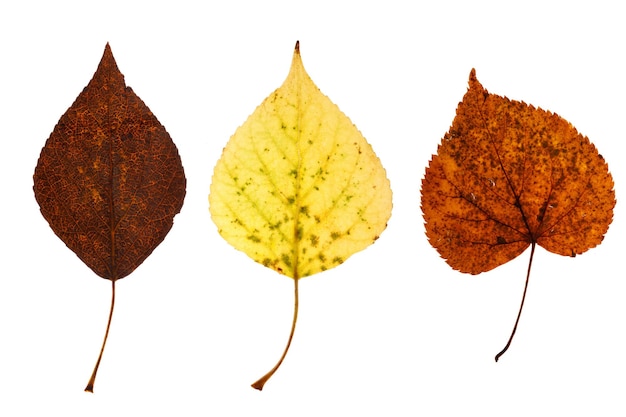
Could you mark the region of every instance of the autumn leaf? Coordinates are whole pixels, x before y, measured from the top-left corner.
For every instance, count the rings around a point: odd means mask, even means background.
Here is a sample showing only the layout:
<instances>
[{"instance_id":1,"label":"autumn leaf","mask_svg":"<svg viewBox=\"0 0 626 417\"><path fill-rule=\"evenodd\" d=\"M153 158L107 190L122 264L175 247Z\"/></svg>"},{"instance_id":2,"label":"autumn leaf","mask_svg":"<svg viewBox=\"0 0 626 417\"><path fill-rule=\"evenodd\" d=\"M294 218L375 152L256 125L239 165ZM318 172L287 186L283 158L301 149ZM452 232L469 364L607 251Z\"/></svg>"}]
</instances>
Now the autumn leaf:
<instances>
[{"instance_id":1,"label":"autumn leaf","mask_svg":"<svg viewBox=\"0 0 626 417\"><path fill-rule=\"evenodd\" d=\"M488 271L513 259L532 246L524 293L513 331L504 349L496 355L496 361L509 347L517 327L525 298L535 246L539 245L551 252L566 256L574 256L600 244L612 220L615 201L612 176L608 171L608 165L587 137L582 136L570 123L557 115L526 104L488 93L478 81L472 69L469 80L469 88L458 108L452 125L432 159L422 182L422 207L427 236L431 244L452 268L473 275Z\"/></svg>"},{"instance_id":2,"label":"autumn leaf","mask_svg":"<svg viewBox=\"0 0 626 417\"><path fill-rule=\"evenodd\" d=\"M172 227L174 215L180 211L185 195L186 179L177 149L166 130L130 87L126 87L124 79L107 44L101 61L92 79L59 121L42 150L34 175L34 192L42 214L56 235L90 268L99 276L112 281L112 301L103 344L91 377L85 389L91 393L110 327L115 298L115 283L135 270L163 240Z\"/></svg>"},{"instance_id":3,"label":"autumn leaf","mask_svg":"<svg viewBox=\"0 0 626 417\"><path fill-rule=\"evenodd\" d=\"M305 71L300 57L299 44L296 43L291 69L283 85L270 95L232 136L215 168L209 198L211 216L224 240L256 261L294 280L295 303L292 327L285 351L274 368L251 386L260 390L281 364L288 350L294 333L298 310L298 279L341 265L348 257L372 244L385 228L391 212L392 195L385 171L371 147L353 124L316 86Z\"/></svg>"}]
</instances>

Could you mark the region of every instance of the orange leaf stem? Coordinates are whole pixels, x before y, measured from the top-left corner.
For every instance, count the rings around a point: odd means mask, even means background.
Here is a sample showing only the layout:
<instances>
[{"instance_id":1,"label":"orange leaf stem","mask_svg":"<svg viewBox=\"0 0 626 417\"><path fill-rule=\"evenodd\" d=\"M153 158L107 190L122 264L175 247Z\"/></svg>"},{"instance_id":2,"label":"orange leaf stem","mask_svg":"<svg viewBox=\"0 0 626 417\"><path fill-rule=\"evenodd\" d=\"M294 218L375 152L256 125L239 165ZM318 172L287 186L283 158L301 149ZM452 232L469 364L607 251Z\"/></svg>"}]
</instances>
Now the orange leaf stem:
<instances>
[{"instance_id":1,"label":"orange leaf stem","mask_svg":"<svg viewBox=\"0 0 626 417\"><path fill-rule=\"evenodd\" d=\"M87 385L86 386L84 391L93 393L93 389L97 372L100 364L106 343L108 336L111 323L114 309L115 297L115 284L116 280L112 280L112 296L111 301L110 312L104 338L100 352L96 363L91 376Z\"/></svg>"}]
</instances>

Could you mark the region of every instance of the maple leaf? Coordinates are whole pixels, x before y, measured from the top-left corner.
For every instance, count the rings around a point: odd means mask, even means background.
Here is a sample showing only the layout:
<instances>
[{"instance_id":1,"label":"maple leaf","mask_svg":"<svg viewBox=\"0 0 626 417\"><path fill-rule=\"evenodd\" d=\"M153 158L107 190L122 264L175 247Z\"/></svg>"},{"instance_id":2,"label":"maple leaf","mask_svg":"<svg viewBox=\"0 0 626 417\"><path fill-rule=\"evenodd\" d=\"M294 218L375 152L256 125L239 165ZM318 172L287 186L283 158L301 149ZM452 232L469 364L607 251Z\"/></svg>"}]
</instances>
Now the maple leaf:
<instances>
[{"instance_id":1,"label":"maple leaf","mask_svg":"<svg viewBox=\"0 0 626 417\"><path fill-rule=\"evenodd\" d=\"M90 380L85 390L93 393L93 386L109 331L115 299L115 282L133 272L163 240L172 227L174 215L180 211L185 195L186 179L177 149L166 130L142 101L125 83L107 42L103 56L93 78L58 122L42 150L34 175L34 193L43 215L56 235L90 268L98 275L112 281L112 301L105 335L101 350Z\"/></svg>"},{"instance_id":2,"label":"maple leaf","mask_svg":"<svg viewBox=\"0 0 626 417\"><path fill-rule=\"evenodd\" d=\"M453 122L429 164L422 182L421 203L427 236L431 244L452 268L466 273L475 274L488 271L513 259L532 246L523 297L513 331L504 349L496 355L496 361L508 349L515 333L525 299L535 246L539 245L549 251L563 256L574 256L600 244L612 220L615 201L612 178L605 161L588 138L582 135L568 122L557 115L523 103L488 93L479 82L473 69L469 79L469 88L458 108Z\"/></svg>"},{"instance_id":3,"label":"maple leaf","mask_svg":"<svg viewBox=\"0 0 626 417\"><path fill-rule=\"evenodd\" d=\"M371 245L385 228L391 212L392 194L385 171L370 145L345 115L317 88L303 67L297 42L290 71L284 83L262 103L230 139L215 167L209 198L211 216L223 238L256 261L294 280L295 306L291 332L284 353L274 368L251 386L260 390L281 364L288 350L294 333L298 309L298 279L341 265L349 256Z\"/></svg>"}]
</instances>

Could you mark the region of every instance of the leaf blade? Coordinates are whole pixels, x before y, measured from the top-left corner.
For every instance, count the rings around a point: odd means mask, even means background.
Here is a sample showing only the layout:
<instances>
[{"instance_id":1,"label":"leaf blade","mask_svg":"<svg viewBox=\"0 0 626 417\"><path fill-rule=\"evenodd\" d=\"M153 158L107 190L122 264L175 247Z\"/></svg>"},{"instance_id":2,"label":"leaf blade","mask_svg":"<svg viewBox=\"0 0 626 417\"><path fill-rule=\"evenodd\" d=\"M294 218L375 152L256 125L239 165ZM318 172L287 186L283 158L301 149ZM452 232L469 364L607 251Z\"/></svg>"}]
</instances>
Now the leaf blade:
<instances>
[{"instance_id":1,"label":"leaf blade","mask_svg":"<svg viewBox=\"0 0 626 417\"><path fill-rule=\"evenodd\" d=\"M178 151L166 130L139 97L126 84L107 43L101 61L93 77L71 106L61 117L42 150L34 175L34 192L42 214L58 237L88 266L100 277L112 280L120 279L128 275L145 260L162 241L172 227L174 215L181 210L185 194L186 180Z\"/></svg>"},{"instance_id":2,"label":"leaf blade","mask_svg":"<svg viewBox=\"0 0 626 417\"><path fill-rule=\"evenodd\" d=\"M339 265L353 254L373 243L386 226L391 210L391 190L383 167L371 147L352 123L315 85L304 69L298 49L295 50L289 75L283 84L262 103L230 139L215 167L209 198L211 216L225 240L260 263L292 278L305 277Z\"/></svg>"},{"instance_id":3,"label":"leaf blade","mask_svg":"<svg viewBox=\"0 0 626 417\"><path fill-rule=\"evenodd\" d=\"M570 256L581 253L599 244L611 223L615 199L612 176L604 159L587 138L583 136L568 122L557 115L523 103L487 93L471 71L468 91L459 105L453 123L432 159L422 182L422 209L429 241L454 269L474 274L488 271L516 257L534 242L554 253Z\"/></svg>"}]
</instances>

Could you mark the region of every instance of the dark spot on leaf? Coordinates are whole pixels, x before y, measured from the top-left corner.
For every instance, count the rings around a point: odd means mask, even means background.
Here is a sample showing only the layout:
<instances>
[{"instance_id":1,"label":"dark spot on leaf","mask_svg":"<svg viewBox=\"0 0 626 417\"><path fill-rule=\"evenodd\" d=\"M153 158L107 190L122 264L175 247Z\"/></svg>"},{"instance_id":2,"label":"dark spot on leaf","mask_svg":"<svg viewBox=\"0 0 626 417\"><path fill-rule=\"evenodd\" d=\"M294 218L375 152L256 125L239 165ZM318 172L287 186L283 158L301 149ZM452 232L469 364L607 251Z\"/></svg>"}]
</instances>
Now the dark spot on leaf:
<instances>
[{"instance_id":1,"label":"dark spot on leaf","mask_svg":"<svg viewBox=\"0 0 626 417\"><path fill-rule=\"evenodd\" d=\"M277 222L269 225L270 230L274 230L279 228L282 224L282 222L280 221Z\"/></svg>"},{"instance_id":2,"label":"dark spot on leaf","mask_svg":"<svg viewBox=\"0 0 626 417\"><path fill-rule=\"evenodd\" d=\"M292 266L291 257L287 254L282 254L281 257L282 262L286 265L291 268Z\"/></svg>"}]
</instances>

